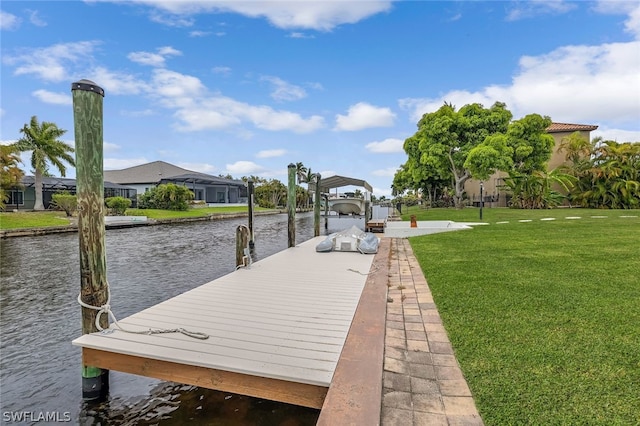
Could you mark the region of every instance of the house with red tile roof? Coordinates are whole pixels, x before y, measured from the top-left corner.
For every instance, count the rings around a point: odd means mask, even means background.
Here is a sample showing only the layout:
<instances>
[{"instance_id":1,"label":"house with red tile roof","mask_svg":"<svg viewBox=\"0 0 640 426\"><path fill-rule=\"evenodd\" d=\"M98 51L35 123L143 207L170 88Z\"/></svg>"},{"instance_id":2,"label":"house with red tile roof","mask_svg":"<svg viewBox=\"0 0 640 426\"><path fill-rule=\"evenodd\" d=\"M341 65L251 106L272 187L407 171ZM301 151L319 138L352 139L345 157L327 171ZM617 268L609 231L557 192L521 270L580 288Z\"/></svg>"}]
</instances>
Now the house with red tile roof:
<instances>
[{"instance_id":1,"label":"house with red tile roof","mask_svg":"<svg viewBox=\"0 0 640 426\"><path fill-rule=\"evenodd\" d=\"M546 129L547 133L551 134L555 141L554 149L546 170L552 170L565 163L565 154L559 150L562 139L569 136L575 132L579 132L580 136L590 141L591 139L591 131L598 129L597 125L562 123L558 123L554 122ZM485 201L485 207L505 207L507 204L506 193L499 187L504 184L503 179L508 174L504 172L497 172L483 182L483 197ZM465 183L465 191L470 202L474 205L479 205L480 199L480 181L471 179Z\"/></svg>"}]
</instances>

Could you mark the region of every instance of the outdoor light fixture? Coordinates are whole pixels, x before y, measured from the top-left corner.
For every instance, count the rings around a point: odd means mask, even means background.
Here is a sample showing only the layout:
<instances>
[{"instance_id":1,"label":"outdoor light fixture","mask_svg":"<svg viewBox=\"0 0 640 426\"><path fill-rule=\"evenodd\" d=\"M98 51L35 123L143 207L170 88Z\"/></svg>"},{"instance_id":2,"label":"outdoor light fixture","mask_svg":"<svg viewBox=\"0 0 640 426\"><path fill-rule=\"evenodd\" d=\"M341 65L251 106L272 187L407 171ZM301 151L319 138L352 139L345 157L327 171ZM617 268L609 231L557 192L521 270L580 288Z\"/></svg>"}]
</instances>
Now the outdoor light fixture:
<instances>
[{"instance_id":1,"label":"outdoor light fixture","mask_svg":"<svg viewBox=\"0 0 640 426\"><path fill-rule=\"evenodd\" d=\"M483 206L484 202L483 195L483 183L481 180L480 185L480 220L483 220Z\"/></svg>"}]
</instances>

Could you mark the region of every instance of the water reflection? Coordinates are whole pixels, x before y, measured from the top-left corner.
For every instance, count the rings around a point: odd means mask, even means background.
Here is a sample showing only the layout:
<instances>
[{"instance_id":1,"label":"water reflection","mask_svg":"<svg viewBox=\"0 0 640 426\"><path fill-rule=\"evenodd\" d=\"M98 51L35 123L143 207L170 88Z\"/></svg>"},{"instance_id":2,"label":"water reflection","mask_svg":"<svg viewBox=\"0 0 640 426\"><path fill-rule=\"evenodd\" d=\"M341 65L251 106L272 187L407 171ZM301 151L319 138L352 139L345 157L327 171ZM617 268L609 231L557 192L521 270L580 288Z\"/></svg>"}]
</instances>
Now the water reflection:
<instances>
[{"instance_id":1,"label":"water reflection","mask_svg":"<svg viewBox=\"0 0 640 426\"><path fill-rule=\"evenodd\" d=\"M70 413L72 419L80 424L154 424L171 425L186 424L263 425L314 425L319 411L289 405L115 372L110 372L110 395L103 403L85 403L81 401L80 350L69 343L81 334L80 309L76 301L80 286L77 233L18 238L3 240L0 252L1 271L0 302L0 383L1 413L26 411ZM118 318L125 317L233 271L235 264L235 228L246 223L246 218L229 220L109 230L106 237L108 279L112 294L111 307ZM256 216L254 223L257 258L263 258L287 248L287 215ZM313 216L309 214L297 215L296 242L300 243L313 237Z\"/></svg>"}]
</instances>

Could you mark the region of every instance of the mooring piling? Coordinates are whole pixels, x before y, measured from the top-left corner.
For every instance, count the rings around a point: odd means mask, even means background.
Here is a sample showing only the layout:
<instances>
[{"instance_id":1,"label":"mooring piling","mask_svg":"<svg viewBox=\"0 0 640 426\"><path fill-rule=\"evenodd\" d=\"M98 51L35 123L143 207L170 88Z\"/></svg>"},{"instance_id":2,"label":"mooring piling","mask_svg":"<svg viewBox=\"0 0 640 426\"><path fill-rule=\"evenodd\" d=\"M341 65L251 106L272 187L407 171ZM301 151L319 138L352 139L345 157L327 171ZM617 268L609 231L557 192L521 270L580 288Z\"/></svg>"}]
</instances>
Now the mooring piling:
<instances>
[{"instance_id":1,"label":"mooring piling","mask_svg":"<svg viewBox=\"0 0 640 426\"><path fill-rule=\"evenodd\" d=\"M325 230L328 230L328 222L329 208L329 204L328 195L324 195L323 197L325 201L324 206L324 226Z\"/></svg>"},{"instance_id":2,"label":"mooring piling","mask_svg":"<svg viewBox=\"0 0 640 426\"><path fill-rule=\"evenodd\" d=\"M251 261L251 251L249 247L250 230L247 226L243 225L239 225L236 229L236 268L250 265Z\"/></svg>"},{"instance_id":3,"label":"mooring piling","mask_svg":"<svg viewBox=\"0 0 640 426\"><path fill-rule=\"evenodd\" d=\"M252 257L255 248L254 231L253 223L254 215L254 182L250 178L247 182L248 202L248 220L249 242L249 247Z\"/></svg>"},{"instance_id":4,"label":"mooring piling","mask_svg":"<svg viewBox=\"0 0 640 426\"><path fill-rule=\"evenodd\" d=\"M71 84L73 108L76 155L76 169L78 213L79 256L81 277L80 300L85 304L96 307L109 305L109 292L107 278L105 239L104 207L103 156L103 104L104 90L91 81L84 79ZM82 398L89 400L98 399L107 394L109 385L108 371L82 363ZM99 331L96 325L96 318L98 311L82 307L82 333L87 334ZM108 328L108 315L102 315L99 322L101 328Z\"/></svg>"},{"instance_id":5,"label":"mooring piling","mask_svg":"<svg viewBox=\"0 0 640 426\"><path fill-rule=\"evenodd\" d=\"M321 201L320 203L321 197L320 187L321 181L321 174L317 173L315 176L315 181L314 206L314 237L320 236L320 207Z\"/></svg>"},{"instance_id":6,"label":"mooring piling","mask_svg":"<svg viewBox=\"0 0 640 426\"><path fill-rule=\"evenodd\" d=\"M288 190L287 194L288 228L288 247L295 247L295 222L296 200L296 165L292 163L288 165Z\"/></svg>"}]
</instances>

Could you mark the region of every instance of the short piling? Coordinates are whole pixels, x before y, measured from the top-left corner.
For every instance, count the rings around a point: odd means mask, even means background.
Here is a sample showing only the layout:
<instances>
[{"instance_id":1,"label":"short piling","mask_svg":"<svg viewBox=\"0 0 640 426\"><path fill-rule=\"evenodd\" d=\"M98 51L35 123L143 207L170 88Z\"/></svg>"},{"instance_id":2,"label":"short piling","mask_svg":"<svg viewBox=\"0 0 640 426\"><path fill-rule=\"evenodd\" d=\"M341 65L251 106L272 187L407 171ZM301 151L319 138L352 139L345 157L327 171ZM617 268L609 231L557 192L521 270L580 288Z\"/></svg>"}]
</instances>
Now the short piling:
<instances>
[{"instance_id":1,"label":"short piling","mask_svg":"<svg viewBox=\"0 0 640 426\"><path fill-rule=\"evenodd\" d=\"M296 200L296 165L292 163L288 165L288 193L287 200L288 222L288 247L295 247L295 222Z\"/></svg>"},{"instance_id":2,"label":"short piling","mask_svg":"<svg viewBox=\"0 0 640 426\"><path fill-rule=\"evenodd\" d=\"M325 230L328 230L328 225L329 207L329 203L328 196L324 196L325 203L324 204L324 224Z\"/></svg>"},{"instance_id":3,"label":"short piling","mask_svg":"<svg viewBox=\"0 0 640 426\"><path fill-rule=\"evenodd\" d=\"M316 181L315 182L314 205L314 237L320 236L320 214L321 194L321 190L320 186L321 182L321 174L317 173L315 177Z\"/></svg>"},{"instance_id":4,"label":"short piling","mask_svg":"<svg viewBox=\"0 0 640 426\"><path fill-rule=\"evenodd\" d=\"M240 267L247 266L250 264L251 260L249 257L251 256L249 245L250 232L248 227L244 225L239 225L236 229L236 269Z\"/></svg>"},{"instance_id":5,"label":"short piling","mask_svg":"<svg viewBox=\"0 0 640 426\"><path fill-rule=\"evenodd\" d=\"M254 231L253 223L254 215L254 184L253 180L249 179L247 183L248 197L248 220L249 242L249 247L252 257L255 248Z\"/></svg>"},{"instance_id":6,"label":"short piling","mask_svg":"<svg viewBox=\"0 0 640 426\"><path fill-rule=\"evenodd\" d=\"M107 278L105 239L104 207L103 158L103 104L104 90L90 80L81 80L71 84L73 106L76 156L76 168L78 215L79 253L81 282L80 297L83 303L96 307L100 307L109 303L109 292ZM82 397L87 400L99 399L107 395L109 384L108 370L82 364ZM98 332L95 322L98 311L82 307L82 334ZM100 317L100 328L108 328L107 314Z\"/></svg>"}]
</instances>

